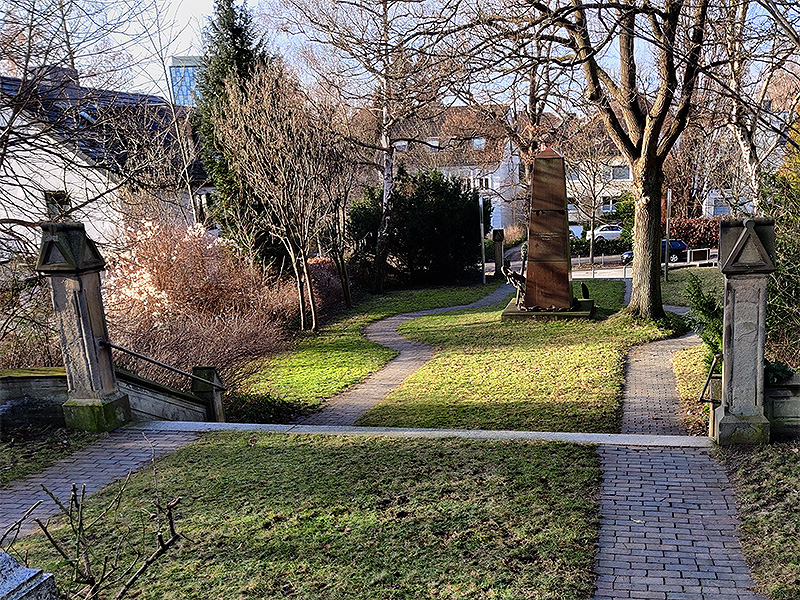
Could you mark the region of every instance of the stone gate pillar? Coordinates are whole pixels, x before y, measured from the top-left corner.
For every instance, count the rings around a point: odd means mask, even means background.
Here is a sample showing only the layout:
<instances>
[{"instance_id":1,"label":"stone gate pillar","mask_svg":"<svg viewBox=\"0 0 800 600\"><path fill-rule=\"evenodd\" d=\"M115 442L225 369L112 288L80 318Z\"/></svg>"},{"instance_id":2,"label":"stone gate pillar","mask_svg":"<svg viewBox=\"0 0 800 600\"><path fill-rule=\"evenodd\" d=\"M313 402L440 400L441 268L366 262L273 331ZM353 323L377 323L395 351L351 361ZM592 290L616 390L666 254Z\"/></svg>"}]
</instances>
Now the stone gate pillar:
<instances>
[{"instance_id":1,"label":"stone gate pillar","mask_svg":"<svg viewBox=\"0 0 800 600\"><path fill-rule=\"evenodd\" d=\"M775 269L775 245L774 220L763 218L722 221L720 227L720 268L724 276L723 370L721 405L714 410L713 438L721 445L744 443L764 443L769 441L770 429L764 408L764 352L768 277Z\"/></svg>"},{"instance_id":2,"label":"stone gate pillar","mask_svg":"<svg viewBox=\"0 0 800 600\"><path fill-rule=\"evenodd\" d=\"M106 322L101 293L100 272L105 268L105 262L94 243L86 235L82 223L44 223L42 241L36 269L49 278L55 318L57 323L67 378L69 399L63 406L65 421L69 428L93 431L112 431L130 420L129 398L120 392L117 383L110 348L102 343L108 339Z\"/></svg>"}]
</instances>

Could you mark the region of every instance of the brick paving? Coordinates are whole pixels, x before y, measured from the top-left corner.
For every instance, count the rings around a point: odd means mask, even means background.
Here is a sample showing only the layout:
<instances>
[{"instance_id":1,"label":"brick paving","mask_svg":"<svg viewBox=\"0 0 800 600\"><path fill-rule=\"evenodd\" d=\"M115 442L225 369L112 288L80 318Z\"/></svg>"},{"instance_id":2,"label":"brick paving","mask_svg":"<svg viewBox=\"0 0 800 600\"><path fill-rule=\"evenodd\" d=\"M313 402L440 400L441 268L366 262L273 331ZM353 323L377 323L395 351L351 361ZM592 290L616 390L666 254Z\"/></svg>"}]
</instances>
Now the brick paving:
<instances>
[{"instance_id":1,"label":"brick paving","mask_svg":"<svg viewBox=\"0 0 800 600\"><path fill-rule=\"evenodd\" d=\"M0 536L23 516L25 512L39 500L44 501L31 516L44 519L57 513L58 508L42 489L43 484L63 503L69 499L73 483L79 486L85 484L87 495L97 492L149 464L152 459L174 451L198 438L200 434L193 432L171 432L145 433L130 429L122 429L103 436L100 440L61 460L37 475L10 483L8 487L0 489ZM23 534L38 528L32 519L27 519L21 528Z\"/></svg>"},{"instance_id":2,"label":"brick paving","mask_svg":"<svg viewBox=\"0 0 800 600\"><path fill-rule=\"evenodd\" d=\"M384 398L410 375L432 358L434 349L425 344L408 340L397 332L398 327L405 322L421 316L462 309L488 306L498 303L508 296L513 290L511 285L503 285L498 290L471 304L407 313L387 318L367 326L365 332L368 339L383 346L396 350L400 353L381 369L373 373L361 383L329 399L320 411L296 420L294 424L301 425L328 426L349 426Z\"/></svg>"},{"instance_id":3,"label":"brick paving","mask_svg":"<svg viewBox=\"0 0 800 600\"><path fill-rule=\"evenodd\" d=\"M600 502L601 524L595 570L597 575L595 600L638 598L678 600L764 600L753 591L754 584L739 545L735 498L725 471L704 448L641 448L600 446L598 450L603 471ZM671 353L698 342L693 335L652 343L632 350L627 363L623 410L623 434L676 435L684 433L678 414L678 402L671 362Z\"/></svg>"},{"instance_id":4,"label":"brick paving","mask_svg":"<svg viewBox=\"0 0 800 600\"><path fill-rule=\"evenodd\" d=\"M682 337L658 341L632 348L627 356L625 368L625 380L622 425L621 432L625 434L685 435L686 431L680 419L680 409L676 394L676 385L671 358L673 353L702 342L694 333Z\"/></svg>"}]
</instances>

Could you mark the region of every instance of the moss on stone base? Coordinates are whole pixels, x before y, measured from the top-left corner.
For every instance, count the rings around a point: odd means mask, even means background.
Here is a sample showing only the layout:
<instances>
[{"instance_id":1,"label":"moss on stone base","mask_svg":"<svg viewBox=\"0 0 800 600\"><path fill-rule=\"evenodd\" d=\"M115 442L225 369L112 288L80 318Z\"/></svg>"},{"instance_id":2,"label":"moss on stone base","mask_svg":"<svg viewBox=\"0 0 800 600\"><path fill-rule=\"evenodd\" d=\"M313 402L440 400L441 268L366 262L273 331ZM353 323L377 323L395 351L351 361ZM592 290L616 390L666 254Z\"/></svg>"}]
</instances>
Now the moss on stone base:
<instances>
[{"instance_id":1,"label":"moss on stone base","mask_svg":"<svg viewBox=\"0 0 800 600\"><path fill-rule=\"evenodd\" d=\"M112 397L101 399L69 399L63 406L64 417L67 428L82 431L103 432L112 431L126 424L131 418L128 396L123 393Z\"/></svg>"}]
</instances>

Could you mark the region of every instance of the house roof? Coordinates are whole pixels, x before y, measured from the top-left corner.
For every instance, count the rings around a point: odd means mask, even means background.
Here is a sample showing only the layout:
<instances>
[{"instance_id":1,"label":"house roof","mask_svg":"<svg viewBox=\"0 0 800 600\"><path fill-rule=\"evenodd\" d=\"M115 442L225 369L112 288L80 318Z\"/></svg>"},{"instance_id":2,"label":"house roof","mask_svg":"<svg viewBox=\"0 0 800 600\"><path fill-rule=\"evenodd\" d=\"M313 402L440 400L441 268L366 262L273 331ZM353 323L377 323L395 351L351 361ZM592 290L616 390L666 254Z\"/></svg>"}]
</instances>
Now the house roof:
<instances>
[{"instance_id":1,"label":"house roof","mask_svg":"<svg viewBox=\"0 0 800 600\"><path fill-rule=\"evenodd\" d=\"M406 121L396 127L392 137L396 140L410 140L407 149L398 155L397 160L415 168L425 167L482 166L499 162L502 158L504 146L508 138L502 120L506 109L500 106L492 107L450 106L442 107L430 114Z\"/></svg>"},{"instance_id":2,"label":"house roof","mask_svg":"<svg viewBox=\"0 0 800 600\"><path fill-rule=\"evenodd\" d=\"M173 162L181 155L175 151L179 141L174 125L176 117L186 134L192 135L188 127L189 113L187 107L174 106L158 96L79 86L70 69L53 69L57 75L53 77L36 74L26 79L0 76L0 107L23 112L27 121L40 127L42 131L77 149L97 166L116 174L130 174L131 170L143 168L137 162L138 154L157 148L166 152ZM190 170L194 181L204 181L206 177L200 161L195 159Z\"/></svg>"}]
</instances>

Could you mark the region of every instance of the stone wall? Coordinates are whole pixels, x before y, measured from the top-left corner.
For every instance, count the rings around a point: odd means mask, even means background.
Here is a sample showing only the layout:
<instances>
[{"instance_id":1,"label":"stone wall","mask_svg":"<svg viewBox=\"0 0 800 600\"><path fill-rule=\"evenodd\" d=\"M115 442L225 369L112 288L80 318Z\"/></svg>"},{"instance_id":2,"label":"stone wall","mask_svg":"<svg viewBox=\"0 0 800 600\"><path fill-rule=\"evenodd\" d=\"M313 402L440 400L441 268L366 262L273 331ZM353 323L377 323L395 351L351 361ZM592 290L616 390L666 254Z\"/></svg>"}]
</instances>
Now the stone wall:
<instances>
[{"instance_id":1,"label":"stone wall","mask_svg":"<svg viewBox=\"0 0 800 600\"><path fill-rule=\"evenodd\" d=\"M133 419L139 421L167 420L172 421L211 421L207 404L194 396L150 381L122 371L117 371L118 384L121 392L128 395Z\"/></svg>"},{"instance_id":2,"label":"stone wall","mask_svg":"<svg viewBox=\"0 0 800 600\"><path fill-rule=\"evenodd\" d=\"M65 426L62 406L68 399L67 381L64 369L55 368L0 372L0 425L6 427L32 423ZM136 376L122 371L117 371L118 384L121 392L128 395L133 419L140 421L164 420L179 421L202 421L213 420L207 402L192 395Z\"/></svg>"},{"instance_id":3,"label":"stone wall","mask_svg":"<svg viewBox=\"0 0 800 600\"><path fill-rule=\"evenodd\" d=\"M68 398L66 375L63 368L37 369L0 372L0 426L5 427L34 423L39 423L61 427L65 426L62 405Z\"/></svg>"},{"instance_id":4,"label":"stone wall","mask_svg":"<svg viewBox=\"0 0 800 600\"><path fill-rule=\"evenodd\" d=\"M800 374L796 373L787 381L780 384L765 386L765 401L766 415L770 422L772 432L778 436L787 437L800 437Z\"/></svg>"}]
</instances>

